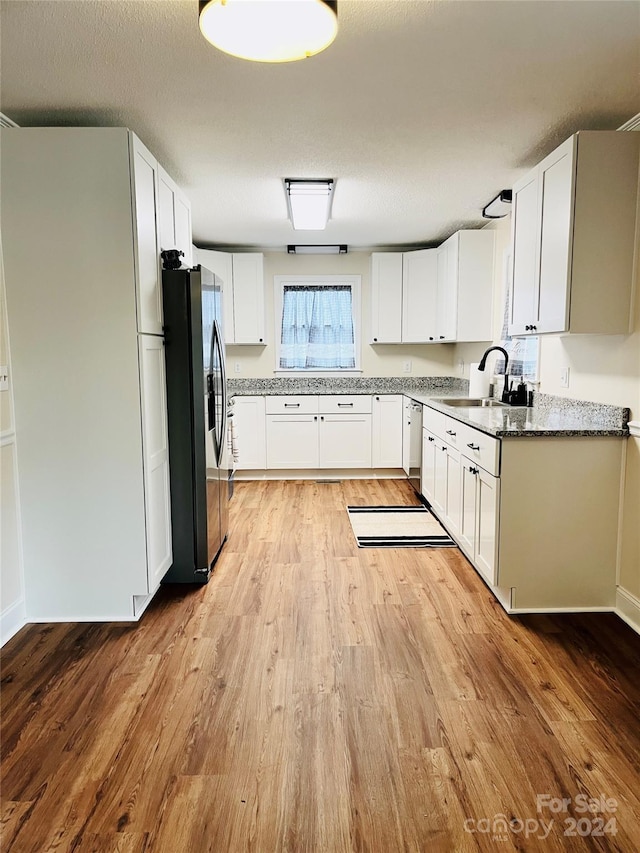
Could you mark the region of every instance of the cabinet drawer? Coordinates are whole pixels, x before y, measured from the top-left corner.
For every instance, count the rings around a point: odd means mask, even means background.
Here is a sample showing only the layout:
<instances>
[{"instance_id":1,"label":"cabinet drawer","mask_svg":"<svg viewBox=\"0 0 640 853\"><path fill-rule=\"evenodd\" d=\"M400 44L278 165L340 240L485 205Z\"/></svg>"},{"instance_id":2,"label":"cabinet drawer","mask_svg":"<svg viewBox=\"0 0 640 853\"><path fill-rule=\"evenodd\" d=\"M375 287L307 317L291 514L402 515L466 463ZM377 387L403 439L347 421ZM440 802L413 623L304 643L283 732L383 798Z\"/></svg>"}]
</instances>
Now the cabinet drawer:
<instances>
[{"instance_id":1,"label":"cabinet drawer","mask_svg":"<svg viewBox=\"0 0 640 853\"><path fill-rule=\"evenodd\" d=\"M363 414L370 414L372 410L371 395L319 395L319 412L329 414L348 414L352 413Z\"/></svg>"},{"instance_id":2,"label":"cabinet drawer","mask_svg":"<svg viewBox=\"0 0 640 853\"><path fill-rule=\"evenodd\" d=\"M447 437L445 432L447 417L442 413L435 410L427 406L423 406L423 421L422 419L423 428L425 428L439 437L443 438Z\"/></svg>"},{"instance_id":3,"label":"cabinet drawer","mask_svg":"<svg viewBox=\"0 0 640 853\"><path fill-rule=\"evenodd\" d=\"M457 446L465 457L475 462L486 471L495 476L500 476L500 455L501 443L499 439L492 437L465 424L458 423Z\"/></svg>"},{"instance_id":4,"label":"cabinet drawer","mask_svg":"<svg viewBox=\"0 0 640 853\"><path fill-rule=\"evenodd\" d=\"M318 413L318 395L298 395L286 396L266 396L266 414L270 415L275 414L314 414Z\"/></svg>"},{"instance_id":5,"label":"cabinet drawer","mask_svg":"<svg viewBox=\"0 0 640 853\"><path fill-rule=\"evenodd\" d=\"M450 417L445 416L444 433L441 437L450 445L457 448L461 447L462 432L461 430L462 424L458 421Z\"/></svg>"}]
</instances>

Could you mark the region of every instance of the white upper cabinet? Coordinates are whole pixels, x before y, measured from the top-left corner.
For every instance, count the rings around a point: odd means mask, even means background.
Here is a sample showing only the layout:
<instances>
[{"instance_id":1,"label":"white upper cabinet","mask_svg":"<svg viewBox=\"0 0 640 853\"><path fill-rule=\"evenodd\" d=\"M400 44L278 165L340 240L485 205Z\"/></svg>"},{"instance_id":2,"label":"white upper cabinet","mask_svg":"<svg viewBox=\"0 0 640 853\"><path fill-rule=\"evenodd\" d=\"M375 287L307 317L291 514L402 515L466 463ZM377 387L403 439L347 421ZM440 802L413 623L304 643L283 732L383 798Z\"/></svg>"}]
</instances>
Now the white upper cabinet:
<instances>
[{"instance_id":1,"label":"white upper cabinet","mask_svg":"<svg viewBox=\"0 0 640 853\"><path fill-rule=\"evenodd\" d=\"M233 341L227 338L228 342L238 344L265 344L264 275L264 257L262 253L233 253L232 258L233 280L233 298L234 330Z\"/></svg>"},{"instance_id":2,"label":"white upper cabinet","mask_svg":"<svg viewBox=\"0 0 640 853\"><path fill-rule=\"evenodd\" d=\"M216 250L202 249L194 249L194 263L198 263L218 276L222 282L222 299L224 326L223 333L225 343L234 343L234 319L233 280L232 257L231 253Z\"/></svg>"},{"instance_id":3,"label":"white upper cabinet","mask_svg":"<svg viewBox=\"0 0 640 853\"><path fill-rule=\"evenodd\" d=\"M435 340L437 333L436 315L437 305L436 299L437 289L437 249L424 249L403 253L403 289L402 312L402 341L408 343L423 343Z\"/></svg>"},{"instance_id":4,"label":"white upper cabinet","mask_svg":"<svg viewBox=\"0 0 640 853\"><path fill-rule=\"evenodd\" d=\"M458 231L437 249L425 249L402 253L372 253L371 282L372 316L371 343L441 343L457 341L480 341L492 339L492 306L495 235L491 230Z\"/></svg>"},{"instance_id":5,"label":"white upper cabinet","mask_svg":"<svg viewBox=\"0 0 640 853\"><path fill-rule=\"evenodd\" d=\"M158 165L156 160L136 136L131 134L131 153L132 161L135 217L136 263L137 324L139 332L161 335L163 326L162 293L160 283L161 270L159 238Z\"/></svg>"},{"instance_id":6,"label":"white upper cabinet","mask_svg":"<svg viewBox=\"0 0 640 853\"><path fill-rule=\"evenodd\" d=\"M403 254L399 252L373 252L371 258L371 290L372 312L371 342L376 343L399 343L402 339L402 324Z\"/></svg>"},{"instance_id":7,"label":"white upper cabinet","mask_svg":"<svg viewBox=\"0 0 640 853\"><path fill-rule=\"evenodd\" d=\"M488 229L457 231L438 250L437 331L437 339L443 341L492 341L492 321L495 233Z\"/></svg>"},{"instance_id":8,"label":"white upper cabinet","mask_svg":"<svg viewBox=\"0 0 640 853\"><path fill-rule=\"evenodd\" d=\"M160 251L171 249L181 250L184 254L182 261L186 266L191 266L193 262L192 255L192 237L190 204L180 189L162 167L158 165L159 234Z\"/></svg>"},{"instance_id":9,"label":"white upper cabinet","mask_svg":"<svg viewBox=\"0 0 640 853\"><path fill-rule=\"evenodd\" d=\"M510 335L569 332L580 333L626 334L630 327L634 256L636 249L636 213L640 140L637 134L612 131L584 131L570 137L514 186L512 231L513 253Z\"/></svg>"}]
</instances>

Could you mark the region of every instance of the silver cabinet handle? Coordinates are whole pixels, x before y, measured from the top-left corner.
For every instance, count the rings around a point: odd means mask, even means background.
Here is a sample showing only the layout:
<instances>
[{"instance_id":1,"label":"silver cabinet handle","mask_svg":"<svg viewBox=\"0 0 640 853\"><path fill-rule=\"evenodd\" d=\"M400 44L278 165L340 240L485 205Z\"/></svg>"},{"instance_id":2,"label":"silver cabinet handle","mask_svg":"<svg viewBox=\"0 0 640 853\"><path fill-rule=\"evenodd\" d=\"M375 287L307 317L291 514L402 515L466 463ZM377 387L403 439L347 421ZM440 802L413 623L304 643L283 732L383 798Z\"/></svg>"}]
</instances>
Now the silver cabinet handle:
<instances>
[{"instance_id":1,"label":"silver cabinet handle","mask_svg":"<svg viewBox=\"0 0 640 853\"><path fill-rule=\"evenodd\" d=\"M471 449L475 451L480 450L480 446L479 445L475 445L472 443L468 443L467 446Z\"/></svg>"}]
</instances>

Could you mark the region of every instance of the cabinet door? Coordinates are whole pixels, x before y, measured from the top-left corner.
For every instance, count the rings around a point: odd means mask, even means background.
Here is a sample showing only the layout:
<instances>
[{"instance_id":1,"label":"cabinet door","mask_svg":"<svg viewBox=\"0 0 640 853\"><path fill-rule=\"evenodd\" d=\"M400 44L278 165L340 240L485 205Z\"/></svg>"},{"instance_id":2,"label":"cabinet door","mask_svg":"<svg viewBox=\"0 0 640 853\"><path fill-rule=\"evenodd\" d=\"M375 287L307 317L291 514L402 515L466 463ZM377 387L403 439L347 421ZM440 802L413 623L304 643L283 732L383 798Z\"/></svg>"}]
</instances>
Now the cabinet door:
<instances>
[{"instance_id":1,"label":"cabinet door","mask_svg":"<svg viewBox=\"0 0 640 853\"><path fill-rule=\"evenodd\" d=\"M404 418L403 405L403 397L399 395L375 395L372 402L372 468L400 468L403 463L403 422Z\"/></svg>"},{"instance_id":2,"label":"cabinet door","mask_svg":"<svg viewBox=\"0 0 640 853\"><path fill-rule=\"evenodd\" d=\"M235 336L233 286L232 254L216 250L198 249L194 262L199 263L219 277L222 281L222 297L224 326L223 333L226 344L235 344Z\"/></svg>"},{"instance_id":3,"label":"cabinet door","mask_svg":"<svg viewBox=\"0 0 640 853\"><path fill-rule=\"evenodd\" d=\"M477 501L476 468L473 463L463 456L461 460L460 489L460 525L458 533L458 544L473 563L475 559L477 533L476 528L476 515Z\"/></svg>"},{"instance_id":4,"label":"cabinet door","mask_svg":"<svg viewBox=\"0 0 640 853\"><path fill-rule=\"evenodd\" d=\"M475 561L475 566L489 584L493 585L497 584L497 558L499 515L499 508L500 480L482 469L478 469L477 484L476 528L477 532Z\"/></svg>"},{"instance_id":5,"label":"cabinet door","mask_svg":"<svg viewBox=\"0 0 640 853\"><path fill-rule=\"evenodd\" d=\"M370 468L372 463L371 426L371 414L354 414L350 415L319 415L319 468Z\"/></svg>"},{"instance_id":6,"label":"cabinet door","mask_svg":"<svg viewBox=\"0 0 640 853\"><path fill-rule=\"evenodd\" d=\"M402 429L402 467L408 477L409 476L410 466L410 449L411 427L411 402L409 398L403 396Z\"/></svg>"},{"instance_id":7,"label":"cabinet door","mask_svg":"<svg viewBox=\"0 0 640 853\"><path fill-rule=\"evenodd\" d=\"M264 470L266 466L265 397L233 397L232 415L233 429L239 458L236 464L236 470L253 469Z\"/></svg>"},{"instance_id":8,"label":"cabinet door","mask_svg":"<svg viewBox=\"0 0 640 853\"><path fill-rule=\"evenodd\" d=\"M457 333L458 273L459 245L459 234L455 233L437 251L437 278L435 337L437 341L456 341Z\"/></svg>"},{"instance_id":9,"label":"cabinet door","mask_svg":"<svg viewBox=\"0 0 640 853\"><path fill-rule=\"evenodd\" d=\"M460 531L462 510L461 503L461 454L453 448L449 447L446 456L446 504L443 522L444 521L450 534L457 537Z\"/></svg>"},{"instance_id":10,"label":"cabinet door","mask_svg":"<svg viewBox=\"0 0 640 853\"><path fill-rule=\"evenodd\" d=\"M434 436L423 428L422 439L421 482L421 493L431 505L433 505L435 490L435 469L436 447L436 440Z\"/></svg>"},{"instance_id":11,"label":"cabinet door","mask_svg":"<svg viewBox=\"0 0 640 853\"><path fill-rule=\"evenodd\" d=\"M266 444L267 468L284 469L294 469L315 468L319 467L318 439L318 415L301 415L266 415Z\"/></svg>"},{"instance_id":12,"label":"cabinet door","mask_svg":"<svg viewBox=\"0 0 640 853\"><path fill-rule=\"evenodd\" d=\"M167 414L164 342L162 338L148 335L139 335L139 358L141 387L143 450L148 586L148 592L154 592L172 563L172 546Z\"/></svg>"},{"instance_id":13,"label":"cabinet door","mask_svg":"<svg viewBox=\"0 0 640 853\"><path fill-rule=\"evenodd\" d=\"M539 186L537 169L533 171L513 186L512 252L512 281L511 285L509 335L527 335L531 330L526 327L535 325L538 313L539 247Z\"/></svg>"},{"instance_id":14,"label":"cabinet door","mask_svg":"<svg viewBox=\"0 0 640 853\"><path fill-rule=\"evenodd\" d=\"M435 444L434 477L434 491L432 504L434 508L443 519L446 513L447 487L447 444L436 438Z\"/></svg>"},{"instance_id":15,"label":"cabinet door","mask_svg":"<svg viewBox=\"0 0 640 853\"><path fill-rule=\"evenodd\" d=\"M574 150L576 137L571 137L538 166L541 197L540 219L541 225L539 272L539 299L536 323L538 332L561 332L569 329L569 309L570 276L573 223L574 173Z\"/></svg>"},{"instance_id":16,"label":"cabinet door","mask_svg":"<svg viewBox=\"0 0 640 853\"><path fill-rule=\"evenodd\" d=\"M437 261L438 249L426 249L404 253L403 258L402 338L402 342L415 343L422 343L436 340L437 283Z\"/></svg>"},{"instance_id":17,"label":"cabinet door","mask_svg":"<svg viewBox=\"0 0 640 853\"><path fill-rule=\"evenodd\" d=\"M233 253L232 257L233 279L233 309L235 332L233 341L237 344L265 344L264 289L263 253Z\"/></svg>"},{"instance_id":18,"label":"cabinet door","mask_svg":"<svg viewBox=\"0 0 640 853\"><path fill-rule=\"evenodd\" d=\"M159 246L160 251L177 248L175 225L174 200L174 185L171 179L161 166L158 165L158 212Z\"/></svg>"},{"instance_id":19,"label":"cabinet door","mask_svg":"<svg viewBox=\"0 0 640 853\"><path fill-rule=\"evenodd\" d=\"M174 208L176 245L179 250L183 251L184 255L183 263L189 267L193 265L192 252L192 236L191 213L190 203L178 188L174 196Z\"/></svg>"},{"instance_id":20,"label":"cabinet door","mask_svg":"<svg viewBox=\"0 0 640 853\"><path fill-rule=\"evenodd\" d=\"M373 252L371 258L371 302L372 306L371 325L371 343L400 343L402 339L402 310L403 282L403 254L398 252L377 253Z\"/></svg>"},{"instance_id":21,"label":"cabinet door","mask_svg":"<svg viewBox=\"0 0 640 853\"><path fill-rule=\"evenodd\" d=\"M162 334L163 320L157 212L159 208L158 199L158 163L136 136L132 134L131 156L132 160L135 219L135 241L137 300L137 323L139 332L153 334Z\"/></svg>"}]
</instances>

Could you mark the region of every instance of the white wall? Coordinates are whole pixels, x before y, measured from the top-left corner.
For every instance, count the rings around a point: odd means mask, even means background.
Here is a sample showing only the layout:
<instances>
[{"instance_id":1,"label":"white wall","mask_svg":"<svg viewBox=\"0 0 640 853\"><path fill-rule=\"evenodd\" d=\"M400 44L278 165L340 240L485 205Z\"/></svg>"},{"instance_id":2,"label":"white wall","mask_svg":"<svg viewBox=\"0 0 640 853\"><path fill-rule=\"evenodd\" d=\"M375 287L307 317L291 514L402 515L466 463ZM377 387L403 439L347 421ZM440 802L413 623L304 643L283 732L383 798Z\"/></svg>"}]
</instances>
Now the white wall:
<instances>
[{"instance_id":1,"label":"white wall","mask_svg":"<svg viewBox=\"0 0 640 853\"><path fill-rule=\"evenodd\" d=\"M0 601L0 645L4 644L25 622L25 600L17 473L16 433L14 423L11 386L8 390L0 391ZM10 358L1 242L0 245L0 366L10 366ZM12 375L9 369L9 382Z\"/></svg>"},{"instance_id":2,"label":"white wall","mask_svg":"<svg viewBox=\"0 0 640 853\"><path fill-rule=\"evenodd\" d=\"M275 368L275 350L274 346L275 324L273 297L274 290L273 279L275 275L337 275L341 274L360 275L362 282L362 337L361 364L363 376L453 376L453 357L455 344L419 345L370 345L371 302L370 297L370 253L356 252L339 255L291 255L283 252L265 253L264 260L267 345L263 347L253 346L227 346L228 373L230 378L273 377ZM403 373L403 362L411 361L411 372ZM237 363L240 367L240 372L234 371Z\"/></svg>"}]
</instances>

